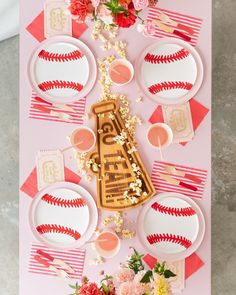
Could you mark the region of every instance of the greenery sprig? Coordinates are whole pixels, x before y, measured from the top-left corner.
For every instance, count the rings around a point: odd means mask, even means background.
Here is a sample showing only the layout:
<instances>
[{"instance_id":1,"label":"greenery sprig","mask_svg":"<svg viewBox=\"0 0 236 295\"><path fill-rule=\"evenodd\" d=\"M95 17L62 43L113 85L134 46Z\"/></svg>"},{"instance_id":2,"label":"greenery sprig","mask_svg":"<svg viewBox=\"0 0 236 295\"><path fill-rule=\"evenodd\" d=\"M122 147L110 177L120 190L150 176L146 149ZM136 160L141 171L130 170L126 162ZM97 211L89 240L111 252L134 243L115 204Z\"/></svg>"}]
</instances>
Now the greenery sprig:
<instances>
[{"instance_id":1,"label":"greenery sprig","mask_svg":"<svg viewBox=\"0 0 236 295\"><path fill-rule=\"evenodd\" d=\"M136 275L139 271L144 270L144 264L143 266L142 257L145 256L140 254L133 248L132 248L134 252L131 256L128 261L128 267L133 270Z\"/></svg>"},{"instance_id":2,"label":"greenery sprig","mask_svg":"<svg viewBox=\"0 0 236 295\"><path fill-rule=\"evenodd\" d=\"M111 0L104 4L112 13L116 18L118 14L122 13L126 13L128 12L125 8L121 6L118 0Z\"/></svg>"},{"instance_id":3,"label":"greenery sprig","mask_svg":"<svg viewBox=\"0 0 236 295\"><path fill-rule=\"evenodd\" d=\"M161 263L157 263L154 269L152 270L147 271L143 277L140 281L142 283L149 283L153 277L153 274L156 273L160 275L160 276L164 276L166 279L177 276L172 271L166 268L166 264L164 261L161 265Z\"/></svg>"}]
</instances>

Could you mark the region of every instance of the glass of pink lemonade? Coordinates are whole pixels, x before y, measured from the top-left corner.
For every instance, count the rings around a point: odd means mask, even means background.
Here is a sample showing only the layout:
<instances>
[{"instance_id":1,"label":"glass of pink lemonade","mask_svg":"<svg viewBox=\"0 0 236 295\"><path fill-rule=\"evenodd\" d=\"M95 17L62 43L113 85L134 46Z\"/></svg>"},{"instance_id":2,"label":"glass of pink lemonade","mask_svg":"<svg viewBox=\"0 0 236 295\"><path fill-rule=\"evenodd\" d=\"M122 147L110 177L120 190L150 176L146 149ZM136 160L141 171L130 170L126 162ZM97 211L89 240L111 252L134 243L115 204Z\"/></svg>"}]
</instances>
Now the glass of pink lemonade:
<instances>
[{"instance_id":1,"label":"glass of pink lemonade","mask_svg":"<svg viewBox=\"0 0 236 295\"><path fill-rule=\"evenodd\" d=\"M133 78L134 74L134 70L133 66L128 60L122 59L118 59L114 61L113 61L109 69L109 74L111 81L115 84L119 86L122 86L128 84Z\"/></svg>"},{"instance_id":2,"label":"glass of pink lemonade","mask_svg":"<svg viewBox=\"0 0 236 295\"><path fill-rule=\"evenodd\" d=\"M72 146L81 153L85 153L90 151L95 147L96 141L96 137L94 132L91 128L84 126L82 126L78 128L72 133L70 140Z\"/></svg>"},{"instance_id":3,"label":"glass of pink lemonade","mask_svg":"<svg viewBox=\"0 0 236 295\"><path fill-rule=\"evenodd\" d=\"M173 134L172 130L167 124L163 123L155 123L157 124L153 124L149 129L147 135L148 142L154 147L159 149L161 146L161 149L167 148L172 142L173 140Z\"/></svg>"},{"instance_id":4,"label":"glass of pink lemonade","mask_svg":"<svg viewBox=\"0 0 236 295\"><path fill-rule=\"evenodd\" d=\"M105 258L111 258L118 254L118 253L120 249L120 240L116 233L112 230L106 230L99 234L99 235L96 240L95 245L96 250L98 254Z\"/></svg>"}]
</instances>

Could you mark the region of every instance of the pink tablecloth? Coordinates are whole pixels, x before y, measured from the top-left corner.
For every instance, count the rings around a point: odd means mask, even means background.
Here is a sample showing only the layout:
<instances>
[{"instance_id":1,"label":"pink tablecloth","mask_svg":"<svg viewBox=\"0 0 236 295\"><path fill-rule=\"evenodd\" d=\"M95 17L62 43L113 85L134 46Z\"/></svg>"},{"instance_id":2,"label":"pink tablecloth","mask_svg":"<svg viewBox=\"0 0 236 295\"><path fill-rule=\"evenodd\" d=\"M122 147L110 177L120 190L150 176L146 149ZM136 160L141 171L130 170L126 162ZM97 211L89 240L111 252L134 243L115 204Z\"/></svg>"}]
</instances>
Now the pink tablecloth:
<instances>
[{"instance_id":1,"label":"pink tablecloth","mask_svg":"<svg viewBox=\"0 0 236 295\"><path fill-rule=\"evenodd\" d=\"M34 167L36 152L41 149L56 149L68 146L66 137L75 129L77 125L30 119L28 116L32 91L27 75L27 63L32 52L38 43L25 29L33 19L42 11L44 1L21 0L21 35L20 110L20 184L22 184ZM165 153L165 160L182 165L204 169L208 171L207 181L203 198L197 202L203 210L206 220L206 234L203 242L197 253L206 264L200 270L187 280L184 295L210 294L210 268L211 264L210 247L210 225L211 203L210 185L211 151L211 116L208 114L195 136L194 140L184 147L176 144L171 146ZM32 243L37 242L31 232L28 221L29 206L33 200L21 191L20 196L20 295L47 295L51 294L64 295L71 293L67 283L59 278L28 273L28 262ZM198 17L204 19L198 43L196 47L203 58L205 73L203 86L195 97L200 102L206 107L211 108L211 0L160 0L159 7ZM148 120L157 105L146 97L144 103L133 104L132 109L133 113L141 114L144 124L137 129L137 141L141 143L139 149L147 168L151 174L152 165L155 160L160 160L158 151L153 150L144 140L146 131L149 124ZM129 246L134 246L141 252L146 253L136 237L136 240L124 241L119 255L103 266L88 266L89 261L96 256L95 252L88 247L86 255L84 274L89 276L93 280L100 280L99 273L103 269L107 273L112 273L118 266L120 262L125 261ZM129 30L123 30L119 37L128 41L128 57L133 63L144 48L153 42L153 38L144 38L133 28ZM90 37L91 27L80 37L92 50L96 56L103 56L104 52L99 47ZM97 84L87 98L86 107L88 111L90 106L98 99L100 88ZM135 83L133 82L121 90L128 95L131 101L135 98L134 94L136 90ZM76 164L69 150L65 156L65 165L76 172ZM96 191L95 183L88 184L82 180L81 184L95 197ZM137 215L138 209L129 213L129 218L134 221ZM88 125L93 126L93 121L89 121Z\"/></svg>"}]
</instances>

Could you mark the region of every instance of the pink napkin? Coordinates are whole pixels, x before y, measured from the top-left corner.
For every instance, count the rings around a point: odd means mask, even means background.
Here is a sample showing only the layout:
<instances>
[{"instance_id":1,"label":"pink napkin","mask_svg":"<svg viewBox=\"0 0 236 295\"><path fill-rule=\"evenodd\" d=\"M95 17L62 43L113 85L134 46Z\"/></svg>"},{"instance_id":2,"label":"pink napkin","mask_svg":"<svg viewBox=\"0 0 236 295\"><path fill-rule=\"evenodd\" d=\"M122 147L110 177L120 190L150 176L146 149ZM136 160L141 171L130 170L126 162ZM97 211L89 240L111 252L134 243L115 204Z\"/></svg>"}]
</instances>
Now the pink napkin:
<instances>
[{"instance_id":1,"label":"pink napkin","mask_svg":"<svg viewBox=\"0 0 236 295\"><path fill-rule=\"evenodd\" d=\"M43 266L33 258L37 255L37 250L41 250L55 258L63 261L69 265L75 272L74 274L69 274L71 279L81 280L83 273L85 258L86 253L85 249L61 250L54 250L50 249L43 245L34 243L31 247L28 268L28 272L33 273L38 275L57 276L57 274L53 271ZM62 269L62 266L58 268Z\"/></svg>"},{"instance_id":2,"label":"pink napkin","mask_svg":"<svg viewBox=\"0 0 236 295\"><path fill-rule=\"evenodd\" d=\"M74 124L78 125L82 125L84 120L84 116L86 104L86 98L82 98L73 103L68 104L66 105L70 107L75 110L72 112L65 110L61 110L40 98L40 101L37 100L38 95L33 90L32 94L29 112L29 118L41 120L51 121L58 122ZM57 112L62 112L69 115L70 119L69 120L65 120L50 114L52 113L42 112L40 108L41 107L43 107L47 109L47 110L51 110ZM39 109L36 108L39 107Z\"/></svg>"},{"instance_id":3,"label":"pink napkin","mask_svg":"<svg viewBox=\"0 0 236 295\"><path fill-rule=\"evenodd\" d=\"M155 187L157 192L174 192L178 193L183 194L192 198L202 199L204 195L204 191L207 178L207 172L206 170L193 167L185 166L172 163L168 163L160 161L154 161L153 166L152 172L151 179ZM195 183L190 179L177 175L169 173L165 170L166 166L171 166L175 167L179 171L184 172L198 178L202 183ZM194 186L198 190L194 191L182 186L170 183L161 177L160 173L166 176L169 176L190 185Z\"/></svg>"},{"instance_id":4,"label":"pink napkin","mask_svg":"<svg viewBox=\"0 0 236 295\"><path fill-rule=\"evenodd\" d=\"M46 39L44 35L44 11L42 11L28 26L26 29L30 33L40 42L44 41ZM72 20L72 35L74 38L78 38L86 31L87 27L88 26L84 23L78 23L74 20Z\"/></svg>"},{"instance_id":5,"label":"pink napkin","mask_svg":"<svg viewBox=\"0 0 236 295\"><path fill-rule=\"evenodd\" d=\"M37 183L37 172L36 168L34 168L21 187L20 190L27 194L31 197L33 198L38 192ZM64 167L65 175L65 181L70 182L77 184L80 182L81 178L81 177L66 167Z\"/></svg>"},{"instance_id":6,"label":"pink napkin","mask_svg":"<svg viewBox=\"0 0 236 295\"><path fill-rule=\"evenodd\" d=\"M193 98L189 101L192 117L193 127L194 131L196 130L205 117L209 111L209 109L204 106ZM149 119L149 122L153 124L156 123L160 122L164 122L164 120L161 106L158 106L153 113ZM182 142L181 145L185 145L189 142Z\"/></svg>"},{"instance_id":7,"label":"pink napkin","mask_svg":"<svg viewBox=\"0 0 236 295\"><path fill-rule=\"evenodd\" d=\"M185 259L185 279L187 279L197 271L204 265L204 263L196 253L194 253ZM147 254L143 257L143 261L152 269L154 268L158 260L154 257L149 254Z\"/></svg>"},{"instance_id":8,"label":"pink napkin","mask_svg":"<svg viewBox=\"0 0 236 295\"><path fill-rule=\"evenodd\" d=\"M160 17L160 13L163 13L179 24L177 31L180 31L189 37L191 37L191 40L189 42L192 46L196 46L198 41L198 40L201 30L203 20L199 18L171 11L159 8L160 7L151 7L153 8L149 8L148 13L147 20L150 21L156 20L161 21ZM174 35L175 39L180 37L172 33L168 33L163 31L157 26L156 25L154 34L151 36L158 38L169 37L173 38ZM171 28L176 29L175 27L168 23L168 26L173 27ZM188 34L185 30L187 25L188 29ZM194 31L189 33L189 29ZM183 30L183 26L184 24L185 28Z\"/></svg>"}]
</instances>

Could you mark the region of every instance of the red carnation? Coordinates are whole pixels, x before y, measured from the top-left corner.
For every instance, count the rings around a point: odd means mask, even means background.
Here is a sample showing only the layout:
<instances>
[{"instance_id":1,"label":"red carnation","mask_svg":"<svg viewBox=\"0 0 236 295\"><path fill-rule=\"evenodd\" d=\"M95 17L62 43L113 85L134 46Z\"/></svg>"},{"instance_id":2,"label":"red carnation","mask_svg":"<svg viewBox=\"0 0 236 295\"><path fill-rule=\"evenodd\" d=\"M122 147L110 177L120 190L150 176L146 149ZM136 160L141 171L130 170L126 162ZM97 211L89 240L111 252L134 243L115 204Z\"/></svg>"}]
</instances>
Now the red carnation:
<instances>
[{"instance_id":1,"label":"red carnation","mask_svg":"<svg viewBox=\"0 0 236 295\"><path fill-rule=\"evenodd\" d=\"M94 283L89 283L87 284L82 286L79 291L81 292L78 294L85 295L99 295L100 293L100 292L97 285Z\"/></svg>"},{"instance_id":2,"label":"red carnation","mask_svg":"<svg viewBox=\"0 0 236 295\"><path fill-rule=\"evenodd\" d=\"M72 15L73 16L79 19L80 21L84 21L87 15L93 12L93 7L90 1L88 0L71 0L70 3L69 9Z\"/></svg>"},{"instance_id":3,"label":"red carnation","mask_svg":"<svg viewBox=\"0 0 236 295\"><path fill-rule=\"evenodd\" d=\"M116 24L120 27L127 28L133 25L136 21L137 16L135 15L135 11L133 3L130 3L127 8L127 11L122 13L117 14L116 18L115 19Z\"/></svg>"}]
</instances>

